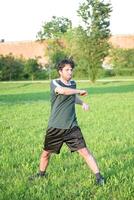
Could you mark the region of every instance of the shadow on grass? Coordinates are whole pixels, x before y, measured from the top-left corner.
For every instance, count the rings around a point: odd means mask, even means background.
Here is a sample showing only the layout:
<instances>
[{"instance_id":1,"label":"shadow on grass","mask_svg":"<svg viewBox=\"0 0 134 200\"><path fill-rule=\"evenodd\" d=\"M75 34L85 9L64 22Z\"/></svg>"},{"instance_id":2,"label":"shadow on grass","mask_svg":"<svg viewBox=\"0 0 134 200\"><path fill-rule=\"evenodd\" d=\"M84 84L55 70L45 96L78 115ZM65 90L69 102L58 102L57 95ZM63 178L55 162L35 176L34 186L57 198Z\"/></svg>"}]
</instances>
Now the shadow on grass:
<instances>
[{"instance_id":1,"label":"shadow on grass","mask_svg":"<svg viewBox=\"0 0 134 200\"><path fill-rule=\"evenodd\" d=\"M14 104L19 103L17 104L32 102L45 101L49 101L50 99L50 93L48 92L39 92L37 93L27 93L17 94L13 94L1 95L0 98L0 103L5 103Z\"/></svg>"},{"instance_id":2,"label":"shadow on grass","mask_svg":"<svg viewBox=\"0 0 134 200\"><path fill-rule=\"evenodd\" d=\"M7 89L8 91L13 89L24 88L28 86L32 85L32 83L27 83L23 84L17 83L15 84L4 84L6 85L2 84L0 86L1 88L0 89L3 90Z\"/></svg>"},{"instance_id":3,"label":"shadow on grass","mask_svg":"<svg viewBox=\"0 0 134 200\"><path fill-rule=\"evenodd\" d=\"M134 92L134 84L130 84L132 85L124 85L116 86L102 87L95 87L85 88L88 92L88 93L92 95L93 94L104 94L108 93L106 94L115 93L121 93Z\"/></svg>"},{"instance_id":4,"label":"shadow on grass","mask_svg":"<svg viewBox=\"0 0 134 200\"><path fill-rule=\"evenodd\" d=\"M43 101L49 101L50 99L50 92L48 91L46 92L39 92L29 93L13 94L1 95L0 98L0 102L3 103L7 103L11 104L20 103L32 102ZM134 84L132 85L123 85L119 86L99 87L95 87L85 88L89 93L90 95L99 94L104 94L117 93L121 93L134 92Z\"/></svg>"}]
</instances>

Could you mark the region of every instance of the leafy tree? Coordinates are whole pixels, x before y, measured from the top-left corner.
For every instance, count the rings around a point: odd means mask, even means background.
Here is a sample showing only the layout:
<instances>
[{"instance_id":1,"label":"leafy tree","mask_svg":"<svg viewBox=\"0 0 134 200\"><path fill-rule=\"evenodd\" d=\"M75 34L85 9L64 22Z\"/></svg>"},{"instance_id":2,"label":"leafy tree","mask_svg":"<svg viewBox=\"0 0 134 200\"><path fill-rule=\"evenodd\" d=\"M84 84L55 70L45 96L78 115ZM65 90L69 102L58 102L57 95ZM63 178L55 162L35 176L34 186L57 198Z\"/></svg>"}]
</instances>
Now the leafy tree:
<instances>
[{"instance_id":1,"label":"leafy tree","mask_svg":"<svg viewBox=\"0 0 134 200\"><path fill-rule=\"evenodd\" d=\"M74 74L75 78L83 79L84 78L88 78L87 73L87 66L88 62L87 61L83 55L83 53L81 47L80 42L82 43L81 33L81 29L80 27L76 27L72 29L71 29L67 32L66 33L64 36L64 43L65 47L64 52L65 50L66 55L68 55L68 58L72 58L75 62L77 66L75 69L75 73Z\"/></svg>"},{"instance_id":2,"label":"leafy tree","mask_svg":"<svg viewBox=\"0 0 134 200\"><path fill-rule=\"evenodd\" d=\"M48 55L49 59L48 67L47 67L49 74L49 79L53 78L52 77L52 74L55 74L56 76L56 71L55 66L60 60L65 58L66 56L67 58L67 55L65 51L65 49L62 43L63 42L57 39L55 40L48 40L48 47L46 51L46 55Z\"/></svg>"},{"instance_id":3,"label":"leafy tree","mask_svg":"<svg viewBox=\"0 0 134 200\"><path fill-rule=\"evenodd\" d=\"M78 39L79 37L79 49L81 49L81 55L87 62L85 63L88 63L87 70L91 80L94 82L96 80L99 69L102 65L102 63L104 59L108 54L109 46L108 40L110 36L110 34L109 25L110 25L109 21L111 10L112 12L110 3L106 3L105 4L103 0L85 0L85 2L81 4L78 11L78 15L82 18L84 25L79 27L79 31L80 33Z\"/></svg>"},{"instance_id":4,"label":"leafy tree","mask_svg":"<svg viewBox=\"0 0 134 200\"><path fill-rule=\"evenodd\" d=\"M111 63L113 67L113 71L114 71L116 75L126 75L124 76L129 75L134 75L134 49L126 49L116 48L112 48L110 52L110 55L109 55L111 59L110 58L110 63Z\"/></svg>"},{"instance_id":5,"label":"leafy tree","mask_svg":"<svg viewBox=\"0 0 134 200\"><path fill-rule=\"evenodd\" d=\"M111 61L114 68L129 68L133 69L132 68L134 69L134 49L126 49L116 48L112 48L110 52Z\"/></svg>"},{"instance_id":6,"label":"leafy tree","mask_svg":"<svg viewBox=\"0 0 134 200\"><path fill-rule=\"evenodd\" d=\"M59 38L66 32L67 32L68 29L72 28L72 24L70 20L67 18L63 17L59 17L53 16L51 20L51 21L47 22L46 21L42 27L42 28L37 34L37 39L42 40L47 39L51 39L49 38L54 39Z\"/></svg>"},{"instance_id":7,"label":"leafy tree","mask_svg":"<svg viewBox=\"0 0 134 200\"><path fill-rule=\"evenodd\" d=\"M39 70L39 65L37 61L37 59L30 59L32 58L28 59L25 63L24 73L24 77L28 77L26 78L31 77L32 81L33 79L34 81L35 75Z\"/></svg>"},{"instance_id":8,"label":"leafy tree","mask_svg":"<svg viewBox=\"0 0 134 200\"><path fill-rule=\"evenodd\" d=\"M55 64L59 62L62 59L66 57L67 57L67 53L65 52L65 48L63 40L64 40L63 37L66 32L72 28L72 24L70 20L67 18L63 17L59 17L53 16L51 21L47 22L44 23L40 32L38 32L37 37L38 40L42 41L45 39L47 39L47 45L48 43L47 49L45 53L49 58L48 68L49 74L49 78L51 78L51 73L53 73L54 68Z\"/></svg>"},{"instance_id":9,"label":"leafy tree","mask_svg":"<svg viewBox=\"0 0 134 200\"><path fill-rule=\"evenodd\" d=\"M2 55L0 55L0 80L2 80L3 72L4 60L4 56Z\"/></svg>"},{"instance_id":10,"label":"leafy tree","mask_svg":"<svg viewBox=\"0 0 134 200\"><path fill-rule=\"evenodd\" d=\"M18 58L16 58L11 54L4 56L1 55L0 58L0 70L1 72L0 75L1 73L0 77L1 75L1 80L16 80L20 79L23 72L23 66L24 68L23 62Z\"/></svg>"},{"instance_id":11,"label":"leafy tree","mask_svg":"<svg viewBox=\"0 0 134 200\"><path fill-rule=\"evenodd\" d=\"M27 60L22 57L18 58L16 58L11 54L5 56L1 55L0 56L0 80L4 81L19 80L30 79L30 77L33 81L36 77L36 79L44 79L48 78L47 72L42 70L40 70L37 59L29 59Z\"/></svg>"}]
</instances>

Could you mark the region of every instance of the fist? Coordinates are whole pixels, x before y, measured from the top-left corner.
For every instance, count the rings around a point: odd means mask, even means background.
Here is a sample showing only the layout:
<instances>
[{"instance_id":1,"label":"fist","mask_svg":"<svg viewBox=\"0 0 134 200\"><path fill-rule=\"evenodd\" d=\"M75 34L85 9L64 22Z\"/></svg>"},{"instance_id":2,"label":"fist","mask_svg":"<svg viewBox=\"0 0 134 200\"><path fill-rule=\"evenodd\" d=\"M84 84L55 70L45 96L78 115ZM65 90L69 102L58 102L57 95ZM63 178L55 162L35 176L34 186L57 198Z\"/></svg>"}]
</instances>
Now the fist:
<instances>
[{"instance_id":1,"label":"fist","mask_svg":"<svg viewBox=\"0 0 134 200\"><path fill-rule=\"evenodd\" d=\"M87 91L83 90L80 90L80 91L79 95L82 96L87 96L88 95Z\"/></svg>"},{"instance_id":2,"label":"fist","mask_svg":"<svg viewBox=\"0 0 134 200\"><path fill-rule=\"evenodd\" d=\"M83 110L88 111L89 109L89 108L88 104L84 103L82 105Z\"/></svg>"}]
</instances>

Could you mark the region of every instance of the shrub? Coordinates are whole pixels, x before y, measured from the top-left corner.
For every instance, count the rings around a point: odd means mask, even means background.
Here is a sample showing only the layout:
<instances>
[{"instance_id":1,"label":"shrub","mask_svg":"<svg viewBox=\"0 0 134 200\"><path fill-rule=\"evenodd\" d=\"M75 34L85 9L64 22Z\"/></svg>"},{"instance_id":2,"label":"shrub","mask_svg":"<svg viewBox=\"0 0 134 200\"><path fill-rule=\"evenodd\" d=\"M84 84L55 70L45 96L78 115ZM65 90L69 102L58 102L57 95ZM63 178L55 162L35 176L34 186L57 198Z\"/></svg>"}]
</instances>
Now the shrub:
<instances>
[{"instance_id":1,"label":"shrub","mask_svg":"<svg viewBox=\"0 0 134 200\"><path fill-rule=\"evenodd\" d=\"M118 68L128 69L126 68L134 69L134 49L125 49L115 48L111 50L110 55L112 64L115 69Z\"/></svg>"},{"instance_id":2,"label":"shrub","mask_svg":"<svg viewBox=\"0 0 134 200\"><path fill-rule=\"evenodd\" d=\"M134 68L117 68L114 70L116 75L125 76L133 76L134 74Z\"/></svg>"}]
</instances>

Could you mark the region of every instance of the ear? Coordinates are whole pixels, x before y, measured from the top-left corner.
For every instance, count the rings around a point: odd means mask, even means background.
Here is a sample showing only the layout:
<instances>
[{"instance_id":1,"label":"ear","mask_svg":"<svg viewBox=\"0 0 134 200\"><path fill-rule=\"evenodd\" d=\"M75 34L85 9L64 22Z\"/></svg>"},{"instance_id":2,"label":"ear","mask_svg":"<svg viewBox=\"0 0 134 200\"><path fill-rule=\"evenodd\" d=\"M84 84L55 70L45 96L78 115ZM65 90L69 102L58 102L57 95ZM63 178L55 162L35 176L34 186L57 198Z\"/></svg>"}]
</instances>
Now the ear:
<instances>
[{"instance_id":1,"label":"ear","mask_svg":"<svg viewBox=\"0 0 134 200\"><path fill-rule=\"evenodd\" d=\"M61 75L62 74L62 70L59 70L59 74Z\"/></svg>"}]
</instances>

